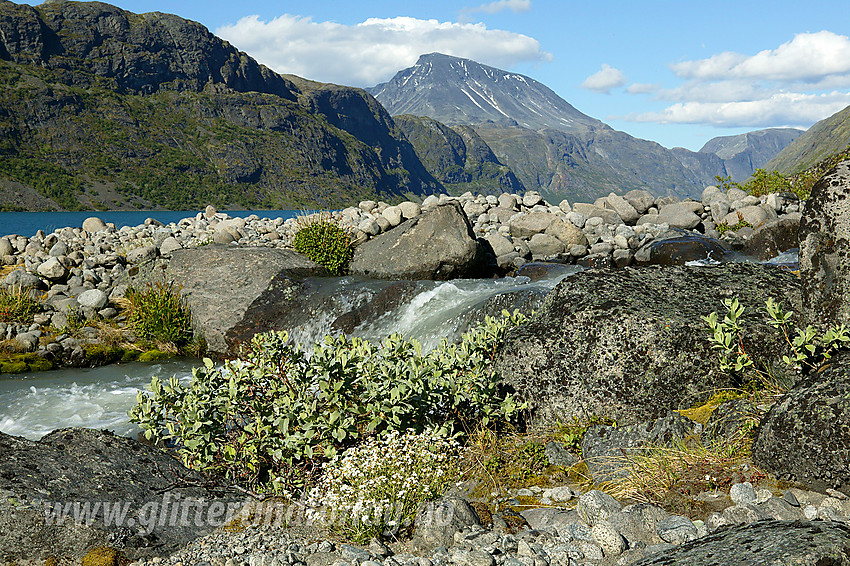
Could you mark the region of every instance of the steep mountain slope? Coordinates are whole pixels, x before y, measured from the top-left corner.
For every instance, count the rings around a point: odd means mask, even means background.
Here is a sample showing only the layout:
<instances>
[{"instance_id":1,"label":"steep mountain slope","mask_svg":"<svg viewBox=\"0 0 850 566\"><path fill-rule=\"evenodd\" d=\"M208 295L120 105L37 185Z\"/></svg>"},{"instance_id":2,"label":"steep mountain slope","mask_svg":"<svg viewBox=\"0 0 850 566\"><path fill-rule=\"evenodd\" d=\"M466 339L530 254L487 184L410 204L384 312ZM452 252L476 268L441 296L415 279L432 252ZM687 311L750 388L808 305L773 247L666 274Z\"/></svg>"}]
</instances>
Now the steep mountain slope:
<instances>
[{"instance_id":1,"label":"steep mountain slope","mask_svg":"<svg viewBox=\"0 0 850 566\"><path fill-rule=\"evenodd\" d=\"M850 105L843 110L815 124L767 163L766 168L771 171L777 171L786 175L796 174L817 164L831 155L841 152L850 148Z\"/></svg>"},{"instance_id":2,"label":"steep mountain slope","mask_svg":"<svg viewBox=\"0 0 850 566\"><path fill-rule=\"evenodd\" d=\"M744 182L757 168L762 168L781 151L801 135L805 131L792 128L771 128L733 136L726 136L716 137L710 140L700 149L698 153L709 153L714 154L723 159L727 172L733 181Z\"/></svg>"},{"instance_id":3,"label":"steep mountain slope","mask_svg":"<svg viewBox=\"0 0 850 566\"><path fill-rule=\"evenodd\" d=\"M441 187L420 162L410 144L381 105L363 90L302 81L298 84L271 71L194 22L163 13L134 14L103 3L53 1L32 7L0 0L0 207L14 207L25 201L42 209L55 203L63 208L196 207L209 203L255 207L339 206L363 197L400 198L406 194L427 194Z\"/></svg>"},{"instance_id":4,"label":"steep mountain slope","mask_svg":"<svg viewBox=\"0 0 850 566\"><path fill-rule=\"evenodd\" d=\"M499 161L491 149L470 126L456 126L452 128L430 118L407 115L401 115L394 118L395 122L413 146L417 154L429 172L451 192L457 194L469 191L485 194L507 192L524 192L525 188L510 169Z\"/></svg>"},{"instance_id":5,"label":"steep mountain slope","mask_svg":"<svg viewBox=\"0 0 850 566\"><path fill-rule=\"evenodd\" d=\"M646 188L657 194L696 195L718 175L727 174L722 160L697 156L683 161L673 152L653 142L632 137L578 111L548 88L528 77L482 65L470 60L438 54L428 54L421 57L413 67L400 71L392 80L369 89L392 115L405 114L423 115L448 124L465 124L473 126L502 162L511 168L527 188L541 190L550 201L562 198L587 200L614 191L620 193L636 188Z\"/></svg>"},{"instance_id":6,"label":"steep mountain slope","mask_svg":"<svg viewBox=\"0 0 850 566\"><path fill-rule=\"evenodd\" d=\"M491 123L503 126L518 126L531 129L583 130L589 127L604 127L603 123L581 113L546 86L528 77L480 64L471 60L435 53L421 55L413 67L398 72L390 81L368 89L393 115L406 114L430 117L449 125Z\"/></svg>"}]
</instances>

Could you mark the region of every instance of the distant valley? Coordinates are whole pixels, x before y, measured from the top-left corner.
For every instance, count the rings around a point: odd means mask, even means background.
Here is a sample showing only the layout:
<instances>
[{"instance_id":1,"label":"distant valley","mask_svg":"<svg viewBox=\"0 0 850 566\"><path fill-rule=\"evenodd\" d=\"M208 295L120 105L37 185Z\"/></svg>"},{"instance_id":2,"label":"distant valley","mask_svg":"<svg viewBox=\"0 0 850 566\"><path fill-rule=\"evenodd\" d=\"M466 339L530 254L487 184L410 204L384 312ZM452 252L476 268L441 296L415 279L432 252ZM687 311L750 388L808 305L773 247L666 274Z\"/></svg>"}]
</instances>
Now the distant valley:
<instances>
[{"instance_id":1,"label":"distant valley","mask_svg":"<svg viewBox=\"0 0 850 566\"><path fill-rule=\"evenodd\" d=\"M718 176L743 181L803 132L795 129L772 129L710 140L698 153L681 148L667 149L657 143L632 137L580 112L546 86L528 77L483 65L467 59L433 53L421 56L414 66L400 71L389 81L368 89L391 114L426 116L450 126L471 126L488 145L500 162L509 167L526 188L538 190L552 201L562 198L588 201L612 191L622 193L635 188L644 188L661 195L696 196Z\"/></svg>"},{"instance_id":2,"label":"distant valley","mask_svg":"<svg viewBox=\"0 0 850 566\"><path fill-rule=\"evenodd\" d=\"M528 77L438 53L427 54L387 82L367 90L321 83L273 72L196 23L166 13L136 14L102 3L60 2L29 6L0 1L0 210L183 209L213 204L221 208L336 208L365 198L393 202L435 193L540 191L547 200L592 201L599 196L643 187L659 195L696 196L719 175L742 181L757 167L798 168L830 148L849 144L848 116L840 116L816 130L771 129L712 139L698 153L637 139L579 111L544 85Z\"/></svg>"}]
</instances>

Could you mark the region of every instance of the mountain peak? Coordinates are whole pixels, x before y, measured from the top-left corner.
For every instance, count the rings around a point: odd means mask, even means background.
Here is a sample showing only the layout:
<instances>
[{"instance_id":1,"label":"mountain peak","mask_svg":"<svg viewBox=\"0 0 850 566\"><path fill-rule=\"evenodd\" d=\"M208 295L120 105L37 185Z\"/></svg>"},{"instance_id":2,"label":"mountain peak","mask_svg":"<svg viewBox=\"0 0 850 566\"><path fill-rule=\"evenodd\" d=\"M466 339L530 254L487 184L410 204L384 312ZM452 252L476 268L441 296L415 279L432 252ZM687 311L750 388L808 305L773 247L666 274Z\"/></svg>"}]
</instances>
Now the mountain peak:
<instances>
[{"instance_id":1,"label":"mountain peak","mask_svg":"<svg viewBox=\"0 0 850 566\"><path fill-rule=\"evenodd\" d=\"M429 117L448 124L496 124L502 126L519 126L535 130L552 129L571 131L605 127L603 123L581 113L546 86L526 76L481 64L471 60L435 52L421 55L414 66L398 72L390 81L368 89L393 115L410 114Z\"/></svg>"}]
</instances>

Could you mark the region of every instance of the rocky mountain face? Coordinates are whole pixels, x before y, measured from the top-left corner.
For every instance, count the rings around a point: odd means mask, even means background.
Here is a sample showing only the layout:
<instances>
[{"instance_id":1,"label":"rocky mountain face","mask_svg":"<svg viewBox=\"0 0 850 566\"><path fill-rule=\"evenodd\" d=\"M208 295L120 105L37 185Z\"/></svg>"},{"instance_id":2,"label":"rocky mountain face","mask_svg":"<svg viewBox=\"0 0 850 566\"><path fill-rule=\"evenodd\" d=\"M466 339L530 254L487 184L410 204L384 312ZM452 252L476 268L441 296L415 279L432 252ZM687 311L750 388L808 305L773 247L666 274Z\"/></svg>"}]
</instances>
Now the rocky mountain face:
<instances>
[{"instance_id":1,"label":"rocky mountain face","mask_svg":"<svg viewBox=\"0 0 850 566\"><path fill-rule=\"evenodd\" d=\"M194 22L162 13L134 14L103 3L49 2L33 7L0 0L0 207L13 208L24 202L37 209L59 208L195 207L207 204L259 207L337 206L363 196L397 199L406 194L428 194L440 188L382 106L362 90L286 78L271 71Z\"/></svg>"},{"instance_id":2,"label":"rocky mountain face","mask_svg":"<svg viewBox=\"0 0 850 566\"><path fill-rule=\"evenodd\" d=\"M392 115L411 114L429 117L449 125L470 125L490 147L501 162L511 168L527 189L538 190L552 202L560 199L589 200L614 192L623 193L631 189L647 189L656 194L683 196L698 196L706 185L714 184L714 177L729 175L724 159L708 152L693 152L680 148L669 150L654 142L632 137L580 112L544 85L528 77L479 64L470 60L433 53L421 57L413 67L401 71L389 81L369 89Z\"/></svg>"},{"instance_id":3,"label":"rocky mountain face","mask_svg":"<svg viewBox=\"0 0 850 566\"><path fill-rule=\"evenodd\" d=\"M716 137L710 140L702 147L698 153L704 153L713 154L722 159L728 174L734 181L743 182L758 168L764 168L767 163L791 143L803 134L803 130L792 128L771 128L733 136L726 136Z\"/></svg>"},{"instance_id":4,"label":"rocky mountain face","mask_svg":"<svg viewBox=\"0 0 850 566\"><path fill-rule=\"evenodd\" d=\"M483 194L500 194L504 192L524 192L525 188L509 167L501 163L492 150L471 126L459 126L451 127L430 118L410 115L401 115L394 118L396 124L413 146L418 156L428 171L452 193L460 194L467 191L477 192Z\"/></svg>"},{"instance_id":5,"label":"rocky mountain face","mask_svg":"<svg viewBox=\"0 0 850 566\"><path fill-rule=\"evenodd\" d=\"M766 168L771 171L777 171L786 175L792 175L813 167L829 157L842 152L850 152L850 105L843 110L815 124L802 135L797 138L767 163Z\"/></svg>"}]
</instances>

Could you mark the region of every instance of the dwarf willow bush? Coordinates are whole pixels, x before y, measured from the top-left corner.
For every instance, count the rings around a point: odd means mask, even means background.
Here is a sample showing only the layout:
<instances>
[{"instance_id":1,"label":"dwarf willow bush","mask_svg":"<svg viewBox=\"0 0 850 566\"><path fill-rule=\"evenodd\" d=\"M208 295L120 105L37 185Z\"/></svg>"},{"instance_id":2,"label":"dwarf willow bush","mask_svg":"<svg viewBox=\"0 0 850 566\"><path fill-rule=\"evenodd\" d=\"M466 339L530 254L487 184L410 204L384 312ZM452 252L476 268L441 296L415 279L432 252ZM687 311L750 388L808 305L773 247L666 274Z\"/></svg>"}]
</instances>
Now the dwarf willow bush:
<instances>
[{"instance_id":1,"label":"dwarf willow bush","mask_svg":"<svg viewBox=\"0 0 850 566\"><path fill-rule=\"evenodd\" d=\"M793 312L786 312L780 304L768 297L764 309L768 324L780 330L788 348L788 353L782 356L782 361L788 369L798 372L817 371L836 350L850 345L850 333L844 324L832 326L822 333L817 332L814 327L810 325L803 329L790 327ZM752 372L762 384L772 387L777 386L777 380L770 368L758 369L743 345L741 320L745 309L736 298L723 301L727 312L721 320L716 312L702 317L711 335L712 348L720 350L719 358L721 372Z\"/></svg>"},{"instance_id":2,"label":"dwarf willow bush","mask_svg":"<svg viewBox=\"0 0 850 566\"><path fill-rule=\"evenodd\" d=\"M350 238L346 232L333 222L323 219L305 222L296 233L293 240L293 248L327 269L336 276L345 274L354 254L354 250Z\"/></svg>"},{"instance_id":3,"label":"dwarf willow bush","mask_svg":"<svg viewBox=\"0 0 850 566\"><path fill-rule=\"evenodd\" d=\"M456 440L443 438L431 432L417 434L392 431L383 438L373 438L347 450L343 455L325 463L322 467L322 480L310 491L309 498L312 508L317 508L316 518L331 530L356 543L368 542L371 538L384 534L394 534L411 526L418 510L422 504L440 497L450 486L456 477L460 463L460 445Z\"/></svg>"},{"instance_id":4,"label":"dwarf willow bush","mask_svg":"<svg viewBox=\"0 0 850 566\"><path fill-rule=\"evenodd\" d=\"M444 343L424 354L418 342L394 333L379 344L356 338L326 336L323 343L315 345L309 358L283 331L256 335L243 359L229 361L217 369L209 359L203 367L193 369L192 383L184 386L174 377L165 382L152 378L151 395L140 392L130 420L139 424L148 439L174 444L187 467L224 474L231 480L245 486L282 491L302 484L305 474L312 466L369 437L382 437L394 431L433 432L447 437L481 426L498 426L515 418L524 407L499 387L493 357L508 328L527 321L521 313L504 311L501 320L489 316L481 326L463 335L458 344Z\"/></svg>"},{"instance_id":5,"label":"dwarf willow bush","mask_svg":"<svg viewBox=\"0 0 850 566\"><path fill-rule=\"evenodd\" d=\"M130 306L129 310L128 321L140 339L158 344L171 345L178 351L189 345L193 338L191 314L181 295L181 287L173 282L158 281L141 289L128 289L126 298Z\"/></svg>"}]
</instances>

